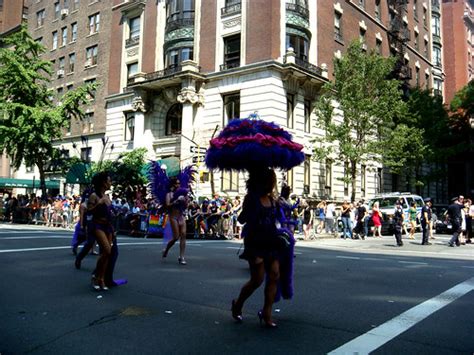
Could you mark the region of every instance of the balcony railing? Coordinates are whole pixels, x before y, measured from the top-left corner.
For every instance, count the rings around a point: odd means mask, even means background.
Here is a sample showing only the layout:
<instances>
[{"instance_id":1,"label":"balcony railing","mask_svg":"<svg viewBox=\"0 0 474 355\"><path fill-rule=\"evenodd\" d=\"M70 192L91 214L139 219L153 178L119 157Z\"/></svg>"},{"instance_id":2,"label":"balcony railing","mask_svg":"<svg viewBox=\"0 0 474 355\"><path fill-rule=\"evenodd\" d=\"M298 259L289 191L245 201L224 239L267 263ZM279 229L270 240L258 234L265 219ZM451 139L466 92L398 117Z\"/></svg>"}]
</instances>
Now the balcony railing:
<instances>
[{"instance_id":1,"label":"balcony railing","mask_svg":"<svg viewBox=\"0 0 474 355\"><path fill-rule=\"evenodd\" d=\"M241 12L241 3L235 3L221 8L221 16L227 16L237 14Z\"/></svg>"},{"instance_id":2,"label":"balcony railing","mask_svg":"<svg viewBox=\"0 0 474 355\"><path fill-rule=\"evenodd\" d=\"M126 39L125 45L127 46L125 47L135 46L133 45L138 45L140 41L140 36L136 36L131 38Z\"/></svg>"},{"instance_id":3,"label":"balcony railing","mask_svg":"<svg viewBox=\"0 0 474 355\"><path fill-rule=\"evenodd\" d=\"M306 19L309 19L309 10L306 8L300 5L291 3L286 3L286 10L289 11L296 13L300 15Z\"/></svg>"},{"instance_id":4,"label":"balcony railing","mask_svg":"<svg viewBox=\"0 0 474 355\"><path fill-rule=\"evenodd\" d=\"M145 74L145 81L148 81L160 79L173 75L183 70L181 65L177 65L165 69L160 71ZM135 83L135 81L136 77L132 77L127 80L127 85L130 85Z\"/></svg>"},{"instance_id":5,"label":"balcony railing","mask_svg":"<svg viewBox=\"0 0 474 355\"><path fill-rule=\"evenodd\" d=\"M295 58L295 63L297 66L302 68L312 73L322 76L322 68L310 63L306 60L296 57ZM287 55L285 55L284 60L286 64L287 62Z\"/></svg>"},{"instance_id":6,"label":"balcony railing","mask_svg":"<svg viewBox=\"0 0 474 355\"><path fill-rule=\"evenodd\" d=\"M441 39L442 38L438 35L433 33L432 38L433 36L433 42L435 43L442 44Z\"/></svg>"},{"instance_id":7,"label":"balcony railing","mask_svg":"<svg viewBox=\"0 0 474 355\"><path fill-rule=\"evenodd\" d=\"M194 25L194 17L190 18L178 18L167 22L165 30L167 32L172 31L179 28L186 27L193 27Z\"/></svg>"},{"instance_id":8,"label":"balcony railing","mask_svg":"<svg viewBox=\"0 0 474 355\"><path fill-rule=\"evenodd\" d=\"M439 10L440 8L440 1L438 0L431 0L432 9L436 9Z\"/></svg>"},{"instance_id":9,"label":"balcony railing","mask_svg":"<svg viewBox=\"0 0 474 355\"><path fill-rule=\"evenodd\" d=\"M340 41L338 42L343 42L343 37L341 32L340 31L336 31L335 30L334 35L335 40Z\"/></svg>"},{"instance_id":10,"label":"balcony railing","mask_svg":"<svg viewBox=\"0 0 474 355\"><path fill-rule=\"evenodd\" d=\"M229 69L236 68L240 67L240 61L230 61L232 62L225 63L221 65L220 66L220 71L228 70Z\"/></svg>"}]
</instances>

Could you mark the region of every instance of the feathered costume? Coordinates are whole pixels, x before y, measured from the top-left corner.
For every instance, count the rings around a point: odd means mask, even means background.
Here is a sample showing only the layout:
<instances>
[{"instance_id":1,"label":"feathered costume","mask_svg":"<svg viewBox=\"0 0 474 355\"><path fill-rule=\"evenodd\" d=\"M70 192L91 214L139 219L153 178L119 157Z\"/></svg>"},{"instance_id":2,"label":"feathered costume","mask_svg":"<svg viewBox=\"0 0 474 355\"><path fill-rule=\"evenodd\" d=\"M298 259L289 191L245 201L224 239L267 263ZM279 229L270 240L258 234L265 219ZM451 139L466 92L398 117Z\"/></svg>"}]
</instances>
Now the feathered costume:
<instances>
[{"instance_id":1,"label":"feathered costume","mask_svg":"<svg viewBox=\"0 0 474 355\"><path fill-rule=\"evenodd\" d=\"M277 168L288 170L302 163L304 159L303 146L292 141L292 135L274 123L261 120L256 113L246 119L237 119L230 121L217 137L211 140L205 159L206 164L210 169L231 170L245 170L255 173L265 168ZM293 259L295 239L290 231L280 227L276 232L276 237L281 239L288 245L279 252L280 274L279 288L275 302L281 297L288 299L293 296L293 285L292 281L293 269ZM249 232L245 225L242 232L243 237Z\"/></svg>"},{"instance_id":2,"label":"feathered costume","mask_svg":"<svg viewBox=\"0 0 474 355\"><path fill-rule=\"evenodd\" d=\"M166 243L172 239L172 232L171 225L168 220L168 215L165 207L166 201L166 196L170 191L170 178L167 174L165 169L163 169L158 161L151 161L150 167L148 172L150 192L158 204L161 205L160 212L163 216L162 225L164 236L163 241ZM180 186L173 194L173 203L181 196L187 197L191 190L191 184L195 182L196 169L194 165L189 165L181 170L176 177L180 184ZM179 206L179 207L183 212L186 207L184 200Z\"/></svg>"}]
</instances>

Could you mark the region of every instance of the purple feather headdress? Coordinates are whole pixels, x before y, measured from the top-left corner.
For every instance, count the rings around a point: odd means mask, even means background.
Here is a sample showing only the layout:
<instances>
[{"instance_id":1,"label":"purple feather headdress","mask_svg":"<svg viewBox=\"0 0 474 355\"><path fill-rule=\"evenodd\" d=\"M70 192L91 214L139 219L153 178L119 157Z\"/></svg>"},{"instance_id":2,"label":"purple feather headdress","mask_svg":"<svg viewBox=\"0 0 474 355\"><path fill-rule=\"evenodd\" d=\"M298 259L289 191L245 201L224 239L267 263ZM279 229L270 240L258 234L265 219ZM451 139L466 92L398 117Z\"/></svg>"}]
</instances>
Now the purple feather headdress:
<instances>
[{"instance_id":1,"label":"purple feather headdress","mask_svg":"<svg viewBox=\"0 0 474 355\"><path fill-rule=\"evenodd\" d=\"M235 119L229 122L227 126L222 130L219 136L210 141L210 147L207 152L205 160L207 166L211 169L215 169L252 170L264 167L279 168L288 170L302 163L304 160L303 145L293 142L291 134L273 122L269 122L259 119L257 115L252 115L247 119Z\"/></svg>"},{"instance_id":2,"label":"purple feather headdress","mask_svg":"<svg viewBox=\"0 0 474 355\"><path fill-rule=\"evenodd\" d=\"M159 162L155 161L151 161L150 168L148 172L150 191L155 200L162 204L165 203L166 196L170 189L170 177L168 177L166 170L161 167ZM175 191L174 196L176 198L180 196L186 196L190 191L190 185L195 182L195 173L197 172L194 165L190 165L181 170L176 177L180 183L180 188Z\"/></svg>"}]
</instances>

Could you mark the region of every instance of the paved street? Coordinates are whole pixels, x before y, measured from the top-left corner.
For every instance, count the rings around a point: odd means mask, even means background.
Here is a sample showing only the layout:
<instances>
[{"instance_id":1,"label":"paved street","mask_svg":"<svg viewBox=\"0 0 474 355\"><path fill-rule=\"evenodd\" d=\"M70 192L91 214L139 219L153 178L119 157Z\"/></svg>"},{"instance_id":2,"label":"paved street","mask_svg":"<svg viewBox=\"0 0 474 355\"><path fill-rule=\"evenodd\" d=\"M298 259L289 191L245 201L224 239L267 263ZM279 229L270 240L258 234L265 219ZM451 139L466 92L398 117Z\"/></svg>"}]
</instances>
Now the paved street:
<instances>
[{"instance_id":1,"label":"paved street","mask_svg":"<svg viewBox=\"0 0 474 355\"><path fill-rule=\"evenodd\" d=\"M75 270L69 245L72 232L37 227L0 224L0 267L2 274L0 301L0 354L67 354L151 353L158 354L250 354L254 353L283 354L367 353L384 354L473 354L474 347L474 246L446 247L448 236L436 236L432 246L419 246L419 233L416 241L405 240L404 248L397 248L393 237L360 241L326 239L297 243L295 265L295 299L276 303L274 317L279 326L276 330L260 328L256 314L264 301L261 289L249 299L244 310L244 323L235 325L230 314L230 303L248 276L247 264L237 258L240 243L236 241L189 241L187 251L188 266L178 266L176 246L165 261L160 260L161 240L119 237L120 254L114 277L128 279L128 284L100 293L92 291L89 282L90 274L95 264L95 257L86 257L81 270Z\"/></svg>"}]
</instances>

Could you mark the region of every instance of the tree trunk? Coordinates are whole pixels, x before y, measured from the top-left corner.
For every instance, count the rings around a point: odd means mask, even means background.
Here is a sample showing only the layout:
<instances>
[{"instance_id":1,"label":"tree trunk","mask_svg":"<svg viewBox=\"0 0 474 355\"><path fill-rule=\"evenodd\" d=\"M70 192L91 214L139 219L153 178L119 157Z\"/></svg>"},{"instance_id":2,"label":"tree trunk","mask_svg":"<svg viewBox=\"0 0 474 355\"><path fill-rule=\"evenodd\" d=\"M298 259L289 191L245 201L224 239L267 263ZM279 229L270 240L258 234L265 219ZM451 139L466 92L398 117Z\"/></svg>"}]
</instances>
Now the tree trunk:
<instances>
[{"instance_id":1,"label":"tree trunk","mask_svg":"<svg viewBox=\"0 0 474 355\"><path fill-rule=\"evenodd\" d=\"M42 199L45 199L47 196L46 190L45 177L44 165L41 161L41 163L37 163L38 171L39 169L40 181L40 188L42 192Z\"/></svg>"},{"instance_id":2,"label":"tree trunk","mask_svg":"<svg viewBox=\"0 0 474 355\"><path fill-rule=\"evenodd\" d=\"M357 187L356 181L357 165L355 160L351 160L350 162L351 166L350 170L351 172L351 190L352 188L351 195L351 202L353 202L355 201L356 191L356 185Z\"/></svg>"}]
</instances>

